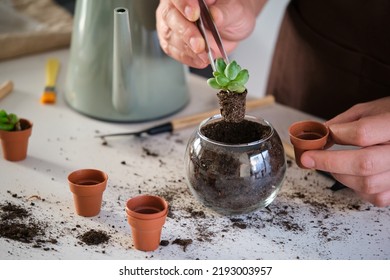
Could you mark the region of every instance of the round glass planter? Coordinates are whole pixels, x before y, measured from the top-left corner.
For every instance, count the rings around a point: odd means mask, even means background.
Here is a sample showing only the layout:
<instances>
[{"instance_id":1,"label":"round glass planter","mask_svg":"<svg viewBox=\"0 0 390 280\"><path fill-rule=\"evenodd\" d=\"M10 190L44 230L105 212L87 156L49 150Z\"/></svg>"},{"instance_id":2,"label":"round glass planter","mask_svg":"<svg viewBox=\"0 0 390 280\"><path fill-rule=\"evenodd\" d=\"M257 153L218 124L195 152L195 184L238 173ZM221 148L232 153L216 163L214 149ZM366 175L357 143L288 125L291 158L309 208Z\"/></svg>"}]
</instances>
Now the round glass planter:
<instances>
[{"instance_id":1,"label":"round glass planter","mask_svg":"<svg viewBox=\"0 0 390 280\"><path fill-rule=\"evenodd\" d=\"M267 206L275 199L283 183L287 167L283 146L279 136L270 123L262 119L250 116L245 116L245 121L255 133L256 137L249 142L241 142L237 144L226 143L210 139L204 128L222 121L221 115L216 115L203 121L190 137L185 154L185 166L188 185L193 195L202 203L216 212L225 215L234 215L248 213ZM230 130L226 133L236 133Z\"/></svg>"}]
</instances>

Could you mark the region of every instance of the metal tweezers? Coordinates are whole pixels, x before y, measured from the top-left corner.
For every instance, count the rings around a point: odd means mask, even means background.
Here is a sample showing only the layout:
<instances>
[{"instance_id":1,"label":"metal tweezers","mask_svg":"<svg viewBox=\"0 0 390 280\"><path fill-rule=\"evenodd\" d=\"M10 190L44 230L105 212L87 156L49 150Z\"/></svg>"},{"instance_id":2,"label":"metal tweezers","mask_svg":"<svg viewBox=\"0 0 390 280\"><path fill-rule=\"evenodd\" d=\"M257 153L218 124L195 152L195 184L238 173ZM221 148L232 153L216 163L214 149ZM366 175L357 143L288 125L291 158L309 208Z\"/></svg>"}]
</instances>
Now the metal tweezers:
<instances>
[{"instance_id":1,"label":"metal tweezers","mask_svg":"<svg viewBox=\"0 0 390 280\"><path fill-rule=\"evenodd\" d=\"M218 47L223 59L224 59L226 64L229 64L229 60L225 50L223 46L221 38L219 33L213 20L209 10L204 0L199 0L200 12L200 16L197 22L198 27L205 41L209 59L212 67L213 71L216 71L216 68L212 51L210 46L210 42L207 36L205 24L206 23L208 28L209 28Z\"/></svg>"}]
</instances>

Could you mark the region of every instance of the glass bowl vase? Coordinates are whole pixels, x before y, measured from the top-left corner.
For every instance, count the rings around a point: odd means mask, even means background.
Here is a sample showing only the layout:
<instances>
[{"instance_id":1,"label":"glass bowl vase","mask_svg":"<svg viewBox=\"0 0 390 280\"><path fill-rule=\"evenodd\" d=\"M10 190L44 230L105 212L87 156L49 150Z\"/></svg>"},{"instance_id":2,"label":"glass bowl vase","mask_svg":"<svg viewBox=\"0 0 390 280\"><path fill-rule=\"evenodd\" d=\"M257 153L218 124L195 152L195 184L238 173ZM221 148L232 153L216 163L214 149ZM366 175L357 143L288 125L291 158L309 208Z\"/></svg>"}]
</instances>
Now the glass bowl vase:
<instances>
[{"instance_id":1,"label":"glass bowl vase","mask_svg":"<svg viewBox=\"0 0 390 280\"><path fill-rule=\"evenodd\" d=\"M277 132L270 123L263 119L246 115L244 121L244 127L234 124L224 128L225 123L221 115L215 115L203 121L194 132L188 142L185 154L185 168L187 183L192 194L205 206L223 215L235 215L248 213L267 206L274 200L282 186L287 168L285 154L281 140Z\"/></svg>"}]
</instances>

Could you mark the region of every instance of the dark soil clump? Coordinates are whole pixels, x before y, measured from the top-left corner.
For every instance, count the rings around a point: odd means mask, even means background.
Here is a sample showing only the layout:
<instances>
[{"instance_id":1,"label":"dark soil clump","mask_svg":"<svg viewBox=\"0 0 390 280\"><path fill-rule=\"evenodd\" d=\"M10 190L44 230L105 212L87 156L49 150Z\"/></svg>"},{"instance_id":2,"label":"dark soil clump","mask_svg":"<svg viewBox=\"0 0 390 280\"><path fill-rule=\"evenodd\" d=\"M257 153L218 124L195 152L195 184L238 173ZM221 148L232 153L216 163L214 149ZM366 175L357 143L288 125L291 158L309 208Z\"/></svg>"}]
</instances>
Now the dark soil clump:
<instances>
[{"instance_id":1,"label":"dark soil clump","mask_svg":"<svg viewBox=\"0 0 390 280\"><path fill-rule=\"evenodd\" d=\"M0 205L1 214L0 227L0 237L2 237L10 239L24 243L32 243L37 237L41 237L45 235L44 231L45 227L44 225L37 222L30 218L30 214L26 209L22 207L8 202L4 205ZM42 239L38 242L42 243Z\"/></svg>"},{"instance_id":2,"label":"dark soil clump","mask_svg":"<svg viewBox=\"0 0 390 280\"><path fill-rule=\"evenodd\" d=\"M111 238L110 237L106 232L100 230L96 230L92 229L93 230L90 230L79 237L81 241L88 245L98 245L102 243L109 242L107 241Z\"/></svg>"},{"instance_id":3,"label":"dark soil clump","mask_svg":"<svg viewBox=\"0 0 390 280\"><path fill-rule=\"evenodd\" d=\"M1 209L3 213L1 215L1 220L13 220L17 218L23 219L24 218L28 217L29 215L27 210L17 205L11 204L12 203L8 203L6 204L1 206L0 209Z\"/></svg>"},{"instance_id":4,"label":"dark soil clump","mask_svg":"<svg viewBox=\"0 0 390 280\"><path fill-rule=\"evenodd\" d=\"M220 110L221 114L225 121L231 123L239 123L244 120L246 108L246 99L247 91L241 93L226 91L221 91L217 93L218 100L219 98Z\"/></svg>"},{"instance_id":5,"label":"dark soil clump","mask_svg":"<svg viewBox=\"0 0 390 280\"><path fill-rule=\"evenodd\" d=\"M207 137L212 140L229 144L236 144L251 143L263 138L271 133L271 128L255 122L244 120L242 122L236 123L226 122L225 119L217 122L211 123L205 126L201 129L201 133Z\"/></svg>"},{"instance_id":6,"label":"dark soil clump","mask_svg":"<svg viewBox=\"0 0 390 280\"><path fill-rule=\"evenodd\" d=\"M150 149L143 147L143 150L147 156L156 157L160 156L158 155L160 154L151 151Z\"/></svg>"},{"instance_id":7,"label":"dark soil clump","mask_svg":"<svg viewBox=\"0 0 390 280\"><path fill-rule=\"evenodd\" d=\"M191 244L192 244L193 240L191 239L178 239L180 238L176 239L172 242L172 244L176 244L183 247L183 251L186 252L187 247Z\"/></svg>"},{"instance_id":8,"label":"dark soil clump","mask_svg":"<svg viewBox=\"0 0 390 280\"><path fill-rule=\"evenodd\" d=\"M41 230L37 225L33 223L29 224L25 224L17 222L11 222L9 223L1 223L1 225L0 236L3 237L25 243L31 243L34 239L35 237L43 235L42 231Z\"/></svg>"}]
</instances>

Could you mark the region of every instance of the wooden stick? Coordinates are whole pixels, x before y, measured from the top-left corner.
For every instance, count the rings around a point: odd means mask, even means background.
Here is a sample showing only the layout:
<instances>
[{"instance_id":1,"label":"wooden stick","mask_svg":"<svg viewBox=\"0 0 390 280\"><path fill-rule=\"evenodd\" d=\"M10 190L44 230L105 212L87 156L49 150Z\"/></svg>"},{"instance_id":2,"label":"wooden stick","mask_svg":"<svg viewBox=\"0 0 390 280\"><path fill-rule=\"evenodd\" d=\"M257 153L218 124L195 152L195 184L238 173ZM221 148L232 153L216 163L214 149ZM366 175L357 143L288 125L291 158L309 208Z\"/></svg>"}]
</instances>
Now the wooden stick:
<instances>
[{"instance_id":1,"label":"wooden stick","mask_svg":"<svg viewBox=\"0 0 390 280\"><path fill-rule=\"evenodd\" d=\"M211 111L197 114L195 115L185 117L172 120L172 124L173 128L174 131L180 129L186 128L192 126L197 125L203 120L212 116L220 113L220 109L216 109ZM266 97L258 99L247 101L246 105L246 109L249 110L253 110L253 109L265 106L274 104L275 100L274 96L270 95L266 96Z\"/></svg>"},{"instance_id":2,"label":"wooden stick","mask_svg":"<svg viewBox=\"0 0 390 280\"><path fill-rule=\"evenodd\" d=\"M3 84L0 85L0 100L10 93L12 92L13 88L13 82L10 80L5 81Z\"/></svg>"}]
</instances>

